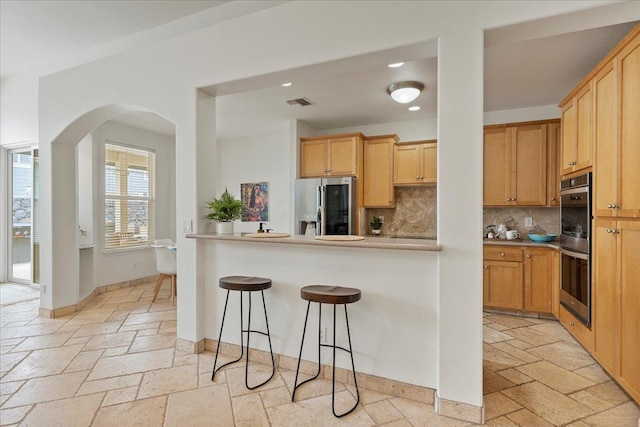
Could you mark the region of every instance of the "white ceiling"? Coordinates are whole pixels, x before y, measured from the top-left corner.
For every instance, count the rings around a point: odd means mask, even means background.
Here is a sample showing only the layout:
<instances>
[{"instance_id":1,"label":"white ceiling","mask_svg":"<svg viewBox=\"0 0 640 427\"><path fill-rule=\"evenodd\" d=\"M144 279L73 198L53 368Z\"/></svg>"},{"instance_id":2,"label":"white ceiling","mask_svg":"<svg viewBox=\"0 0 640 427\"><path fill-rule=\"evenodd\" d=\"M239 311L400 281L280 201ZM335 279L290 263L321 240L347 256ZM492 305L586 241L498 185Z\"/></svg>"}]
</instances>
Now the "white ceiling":
<instances>
[{"instance_id":1,"label":"white ceiling","mask_svg":"<svg viewBox=\"0 0 640 427\"><path fill-rule=\"evenodd\" d=\"M300 119L317 130L435 117L437 113L437 45L435 41L312 66L202 89L218 97L217 116L218 138L225 139L288 132L290 119ZM117 43L120 49L126 48L126 41L141 42L140 34L151 34L146 41L210 24L261 8L272 7L283 1L258 2L141 0L137 1L18 1L0 0L0 69L2 76L45 66L101 46ZM551 28L547 20L485 31L485 111L491 111L557 104L629 30L636 22L598 27L582 31L545 33L545 24ZM418 80L427 86L415 103L423 108L418 112L409 112L406 105L394 103L386 93L387 85L402 80ZM174 126L152 113L135 113L120 117L119 122L165 134L174 134ZM289 106L286 100L307 97L313 104L307 107ZM405 60L405 67L389 69L385 64ZM286 89L279 85L287 80L294 83ZM157 30L174 28L173 33Z\"/></svg>"}]
</instances>

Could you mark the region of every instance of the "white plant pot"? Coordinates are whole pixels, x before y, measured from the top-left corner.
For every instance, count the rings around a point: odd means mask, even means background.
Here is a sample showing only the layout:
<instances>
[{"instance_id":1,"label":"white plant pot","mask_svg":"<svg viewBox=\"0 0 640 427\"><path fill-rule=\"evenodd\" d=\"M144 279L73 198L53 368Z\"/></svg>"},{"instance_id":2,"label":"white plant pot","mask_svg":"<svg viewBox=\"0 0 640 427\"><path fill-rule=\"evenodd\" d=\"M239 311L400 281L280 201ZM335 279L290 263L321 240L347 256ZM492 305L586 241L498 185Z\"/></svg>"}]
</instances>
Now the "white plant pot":
<instances>
[{"instance_id":1,"label":"white plant pot","mask_svg":"<svg viewBox=\"0 0 640 427\"><path fill-rule=\"evenodd\" d=\"M380 229L372 229L372 234L375 235L380 235L381 231Z\"/></svg>"},{"instance_id":2,"label":"white plant pot","mask_svg":"<svg viewBox=\"0 0 640 427\"><path fill-rule=\"evenodd\" d=\"M216 223L216 230L217 234L233 234L234 230L234 223L230 221L228 222L220 222Z\"/></svg>"}]
</instances>

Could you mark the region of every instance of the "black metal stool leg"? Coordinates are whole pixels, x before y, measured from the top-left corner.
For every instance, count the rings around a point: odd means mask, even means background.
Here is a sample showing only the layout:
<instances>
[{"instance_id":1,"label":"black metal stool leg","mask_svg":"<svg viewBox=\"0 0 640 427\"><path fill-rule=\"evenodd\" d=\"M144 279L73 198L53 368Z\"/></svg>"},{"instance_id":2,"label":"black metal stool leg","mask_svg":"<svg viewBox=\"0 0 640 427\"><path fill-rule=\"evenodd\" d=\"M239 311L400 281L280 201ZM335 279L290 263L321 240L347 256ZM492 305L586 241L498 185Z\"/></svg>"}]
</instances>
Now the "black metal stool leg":
<instances>
[{"instance_id":1,"label":"black metal stool leg","mask_svg":"<svg viewBox=\"0 0 640 427\"><path fill-rule=\"evenodd\" d=\"M346 304L344 305L349 347L348 353L350 354L352 365L352 370L355 388L356 390L356 402L352 408L341 414L337 414L335 410L335 367L336 339L336 306L334 303L333 323L333 356L332 379L332 410L334 415L338 418L342 417L352 412L356 408L359 403L359 392L357 384L355 368L350 335L350 331L347 312L347 308Z\"/></svg>"},{"instance_id":2,"label":"black metal stool leg","mask_svg":"<svg viewBox=\"0 0 640 427\"><path fill-rule=\"evenodd\" d=\"M294 388L292 394L292 402L294 402L296 390L302 385L310 381L315 379L319 376L321 368L320 362L321 346L320 340L321 326L321 308L322 304L319 304L319 315L318 338L318 370L315 376L304 381L298 384L298 377L302 354L304 342L305 337L310 305L311 301L309 301L308 304L305 319L299 355L294 383Z\"/></svg>"},{"instance_id":3,"label":"black metal stool leg","mask_svg":"<svg viewBox=\"0 0 640 427\"><path fill-rule=\"evenodd\" d=\"M252 301L251 292L249 292L249 301L248 326L247 330L242 331L247 333L247 351L245 371L245 385L247 389L252 390L257 388L265 384L272 379L275 373L275 362L272 350L266 310L266 304L264 300L264 294L262 290L262 295L263 305L267 330L266 335L264 332L251 330L251 321ZM272 373L268 379L254 386L249 386L248 383L249 358L250 350L250 335L252 332L259 333L265 335L268 337L272 361Z\"/></svg>"},{"instance_id":4,"label":"black metal stool leg","mask_svg":"<svg viewBox=\"0 0 640 427\"><path fill-rule=\"evenodd\" d=\"M229 296L229 289L227 292L220 331L217 345L216 354L214 362L211 380L214 381L215 374L224 367L233 363L237 362L241 360L244 354L242 327L243 323L242 306L242 291L240 294L240 302L241 308L240 312L241 318L241 354L239 358L232 361L226 363L222 365L216 369L216 366L220 348L221 340L226 314Z\"/></svg>"}]
</instances>

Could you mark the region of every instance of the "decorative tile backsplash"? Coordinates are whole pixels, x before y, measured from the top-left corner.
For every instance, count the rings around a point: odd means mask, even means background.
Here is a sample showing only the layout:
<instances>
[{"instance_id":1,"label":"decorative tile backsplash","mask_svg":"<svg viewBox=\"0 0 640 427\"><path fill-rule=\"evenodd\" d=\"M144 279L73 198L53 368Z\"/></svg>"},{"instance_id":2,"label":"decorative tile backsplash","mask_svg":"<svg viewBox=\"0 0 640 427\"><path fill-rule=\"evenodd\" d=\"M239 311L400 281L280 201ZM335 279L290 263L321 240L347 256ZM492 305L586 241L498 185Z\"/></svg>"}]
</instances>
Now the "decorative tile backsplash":
<instances>
[{"instance_id":1,"label":"decorative tile backsplash","mask_svg":"<svg viewBox=\"0 0 640 427\"><path fill-rule=\"evenodd\" d=\"M368 225L372 216L384 216L384 223L381 231L381 235L415 236L425 236L435 238L437 231L437 186L423 186L419 187L396 187L395 191L396 199L396 208L374 209L366 209L367 229L367 233L371 233Z\"/></svg>"},{"instance_id":2,"label":"decorative tile backsplash","mask_svg":"<svg viewBox=\"0 0 640 427\"><path fill-rule=\"evenodd\" d=\"M510 230L514 229L520 232L521 235L525 237L529 230L537 226L541 227L548 233L560 234L560 223L559 208L555 207L533 207L529 208L525 207L512 208L508 207L503 208L487 208L483 209L483 229L480 234L485 236L487 232L486 226L491 225L497 225L503 223L507 225ZM532 227L525 227L525 217L532 217Z\"/></svg>"}]
</instances>

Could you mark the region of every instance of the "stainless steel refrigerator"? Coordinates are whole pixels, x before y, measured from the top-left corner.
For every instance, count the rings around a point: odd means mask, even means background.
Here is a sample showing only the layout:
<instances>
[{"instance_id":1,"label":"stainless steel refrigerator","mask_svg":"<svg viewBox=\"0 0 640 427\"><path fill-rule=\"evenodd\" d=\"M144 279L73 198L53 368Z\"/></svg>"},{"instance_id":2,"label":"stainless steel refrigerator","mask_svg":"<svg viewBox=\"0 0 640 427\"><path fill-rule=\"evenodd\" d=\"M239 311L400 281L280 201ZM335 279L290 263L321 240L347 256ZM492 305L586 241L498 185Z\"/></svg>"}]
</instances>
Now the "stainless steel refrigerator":
<instances>
[{"instance_id":1,"label":"stainless steel refrigerator","mask_svg":"<svg viewBox=\"0 0 640 427\"><path fill-rule=\"evenodd\" d=\"M350 235L355 233L356 203L356 194L355 177L332 177L330 178L309 178L296 180L295 191L295 224L294 228L296 234L319 235Z\"/></svg>"}]
</instances>

